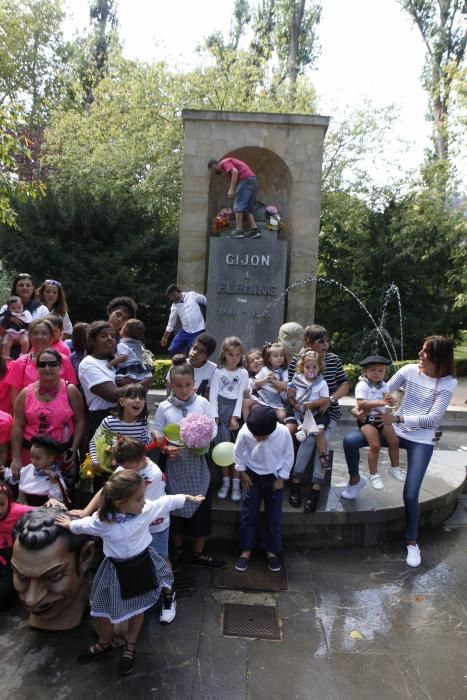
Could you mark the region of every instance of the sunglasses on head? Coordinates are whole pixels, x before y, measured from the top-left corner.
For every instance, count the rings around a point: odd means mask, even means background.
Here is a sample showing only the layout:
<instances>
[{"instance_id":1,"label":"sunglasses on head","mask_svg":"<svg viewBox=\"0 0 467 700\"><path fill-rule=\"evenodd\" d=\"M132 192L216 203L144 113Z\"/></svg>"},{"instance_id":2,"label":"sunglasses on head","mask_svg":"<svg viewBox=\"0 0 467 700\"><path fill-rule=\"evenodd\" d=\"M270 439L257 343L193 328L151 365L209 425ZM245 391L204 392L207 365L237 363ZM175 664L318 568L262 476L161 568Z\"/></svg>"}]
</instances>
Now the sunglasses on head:
<instances>
[{"instance_id":1,"label":"sunglasses on head","mask_svg":"<svg viewBox=\"0 0 467 700\"><path fill-rule=\"evenodd\" d=\"M58 287L62 287L61 282L51 279L46 279L44 283L46 285L54 285Z\"/></svg>"},{"instance_id":2,"label":"sunglasses on head","mask_svg":"<svg viewBox=\"0 0 467 700\"><path fill-rule=\"evenodd\" d=\"M54 367L58 367L60 363L57 359L53 360L42 360L37 362L37 367L39 368Z\"/></svg>"},{"instance_id":3,"label":"sunglasses on head","mask_svg":"<svg viewBox=\"0 0 467 700\"><path fill-rule=\"evenodd\" d=\"M26 273L21 273L16 276L19 279L23 279L27 278L32 279L30 274Z\"/></svg>"}]
</instances>

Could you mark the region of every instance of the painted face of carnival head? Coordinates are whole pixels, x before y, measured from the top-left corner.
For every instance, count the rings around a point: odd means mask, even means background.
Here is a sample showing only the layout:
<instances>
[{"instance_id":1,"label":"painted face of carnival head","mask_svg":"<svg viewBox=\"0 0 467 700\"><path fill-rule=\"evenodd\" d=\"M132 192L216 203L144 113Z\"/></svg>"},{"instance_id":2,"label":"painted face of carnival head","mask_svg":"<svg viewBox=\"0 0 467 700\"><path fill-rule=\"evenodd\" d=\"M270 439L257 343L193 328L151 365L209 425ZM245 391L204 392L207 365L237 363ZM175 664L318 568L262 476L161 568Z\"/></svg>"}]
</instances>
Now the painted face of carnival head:
<instances>
[{"instance_id":1,"label":"painted face of carnival head","mask_svg":"<svg viewBox=\"0 0 467 700\"><path fill-rule=\"evenodd\" d=\"M304 328L299 324L295 322L287 322L280 327L279 332L279 341L285 346L288 362L292 359L293 355L299 352L303 346L304 334Z\"/></svg>"},{"instance_id":2,"label":"painted face of carnival head","mask_svg":"<svg viewBox=\"0 0 467 700\"><path fill-rule=\"evenodd\" d=\"M88 586L87 575L93 563L94 555L94 544L85 536L77 536L55 524L56 509L43 507L27 513L18 521L13 532L14 542L12 559L13 583L21 601L29 616L29 623L32 627L49 630L67 630L79 625L88 603Z\"/></svg>"}]
</instances>

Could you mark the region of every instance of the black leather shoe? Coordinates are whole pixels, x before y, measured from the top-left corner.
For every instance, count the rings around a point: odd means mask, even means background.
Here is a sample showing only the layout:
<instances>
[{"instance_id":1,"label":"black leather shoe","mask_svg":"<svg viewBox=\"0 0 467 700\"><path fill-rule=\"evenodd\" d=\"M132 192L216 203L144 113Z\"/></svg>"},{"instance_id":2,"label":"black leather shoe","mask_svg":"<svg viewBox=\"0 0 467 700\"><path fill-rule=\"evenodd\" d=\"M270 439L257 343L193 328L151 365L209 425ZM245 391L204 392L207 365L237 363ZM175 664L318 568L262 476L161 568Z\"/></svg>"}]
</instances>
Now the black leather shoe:
<instances>
[{"instance_id":1,"label":"black leather shoe","mask_svg":"<svg viewBox=\"0 0 467 700\"><path fill-rule=\"evenodd\" d=\"M316 511L319 501L321 491L312 489L309 494L304 506L304 513L312 513Z\"/></svg>"}]
</instances>

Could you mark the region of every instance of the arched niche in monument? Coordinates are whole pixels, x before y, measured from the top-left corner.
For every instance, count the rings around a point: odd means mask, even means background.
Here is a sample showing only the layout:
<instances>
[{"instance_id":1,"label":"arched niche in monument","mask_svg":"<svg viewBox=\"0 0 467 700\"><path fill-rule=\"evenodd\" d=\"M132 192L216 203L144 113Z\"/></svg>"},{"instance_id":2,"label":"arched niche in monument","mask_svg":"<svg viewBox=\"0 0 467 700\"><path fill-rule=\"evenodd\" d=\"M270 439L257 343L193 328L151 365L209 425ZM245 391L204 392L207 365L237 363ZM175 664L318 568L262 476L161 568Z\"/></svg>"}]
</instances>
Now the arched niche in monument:
<instances>
[{"instance_id":1,"label":"arched niche in monument","mask_svg":"<svg viewBox=\"0 0 467 700\"><path fill-rule=\"evenodd\" d=\"M273 205L278 208L284 221L288 222L288 209L292 184L292 178L289 168L282 158L272 151L266 148L255 146L247 146L234 149L224 154L214 154L220 160L229 157L234 157L248 164L256 174L258 185L257 199L266 205ZM222 208L232 205L232 200L227 200L228 181L226 177L222 175L217 177L211 176L209 186L208 211L208 234L211 235L211 221Z\"/></svg>"}]
</instances>

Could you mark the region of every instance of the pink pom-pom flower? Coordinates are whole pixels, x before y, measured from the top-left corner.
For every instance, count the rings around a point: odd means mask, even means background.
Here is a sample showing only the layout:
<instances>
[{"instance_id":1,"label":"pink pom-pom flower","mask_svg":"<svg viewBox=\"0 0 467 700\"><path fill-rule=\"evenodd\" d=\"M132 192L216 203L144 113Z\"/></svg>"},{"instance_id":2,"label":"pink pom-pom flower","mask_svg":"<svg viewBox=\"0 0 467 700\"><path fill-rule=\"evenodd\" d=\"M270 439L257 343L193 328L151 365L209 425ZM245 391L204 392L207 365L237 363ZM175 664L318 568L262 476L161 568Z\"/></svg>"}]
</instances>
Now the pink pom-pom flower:
<instances>
[{"instance_id":1,"label":"pink pom-pom flower","mask_svg":"<svg viewBox=\"0 0 467 700\"><path fill-rule=\"evenodd\" d=\"M213 437L214 427L212 420L207 415L189 414L180 422L180 437L185 447L192 449L206 449L209 445Z\"/></svg>"}]
</instances>

